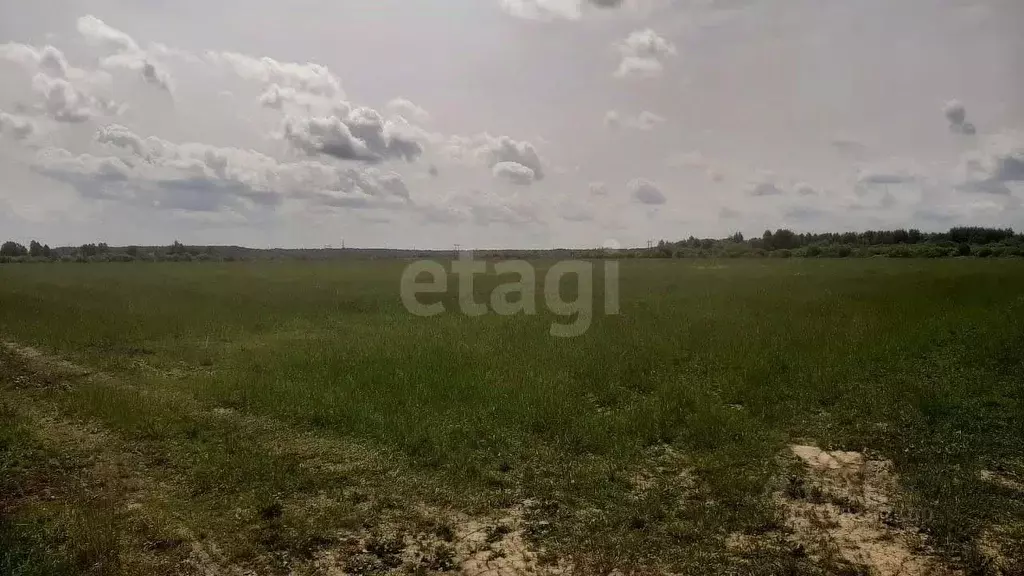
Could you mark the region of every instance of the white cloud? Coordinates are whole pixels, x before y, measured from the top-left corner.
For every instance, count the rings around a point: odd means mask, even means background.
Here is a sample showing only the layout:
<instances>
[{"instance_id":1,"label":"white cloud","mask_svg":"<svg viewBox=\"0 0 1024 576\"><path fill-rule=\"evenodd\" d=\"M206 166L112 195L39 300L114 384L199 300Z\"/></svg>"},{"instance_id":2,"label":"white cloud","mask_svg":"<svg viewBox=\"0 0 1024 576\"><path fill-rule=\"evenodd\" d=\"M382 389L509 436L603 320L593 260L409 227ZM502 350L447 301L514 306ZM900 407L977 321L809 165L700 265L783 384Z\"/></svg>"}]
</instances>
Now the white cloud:
<instances>
[{"instance_id":1,"label":"white cloud","mask_svg":"<svg viewBox=\"0 0 1024 576\"><path fill-rule=\"evenodd\" d=\"M97 115L119 113L121 109L109 100L93 95L95 89L108 83L110 79L101 74L70 66L64 53L50 45L40 48L24 44L9 43L0 45L0 58L16 63L31 75L32 90L41 98L41 103L29 105L28 108L36 113L48 115L57 122L79 123Z\"/></svg>"},{"instance_id":2,"label":"white cloud","mask_svg":"<svg viewBox=\"0 0 1024 576\"><path fill-rule=\"evenodd\" d=\"M675 55L676 51L675 45L649 28L635 31L615 46L622 57L618 67L614 73L615 78L653 78L661 75L663 71L662 60Z\"/></svg>"},{"instance_id":3,"label":"white cloud","mask_svg":"<svg viewBox=\"0 0 1024 576\"><path fill-rule=\"evenodd\" d=\"M259 58L235 52L222 52L208 51L205 55L206 60L216 66L228 69L243 78L263 83L268 87L274 84L301 92L326 98L343 100L345 96L340 80L325 66L313 63L304 64L283 62L267 57Z\"/></svg>"},{"instance_id":4,"label":"white cloud","mask_svg":"<svg viewBox=\"0 0 1024 576\"><path fill-rule=\"evenodd\" d=\"M660 61L652 58L645 58L629 56L622 59L618 67L614 73L614 77L622 79L637 78L655 78L661 76L663 72L663 66Z\"/></svg>"},{"instance_id":5,"label":"white cloud","mask_svg":"<svg viewBox=\"0 0 1024 576\"><path fill-rule=\"evenodd\" d=\"M29 119L23 116L15 115L0 111L0 135L9 135L16 140L22 140L27 138L33 134L36 130L34 123Z\"/></svg>"},{"instance_id":6,"label":"white cloud","mask_svg":"<svg viewBox=\"0 0 1024 576\"><path fill-rule=\"evenodd\" d=\"M1017 134L1000 134L987 139L983 148L965 155L956 171L957 189L966 192L977 192L1001 195L1009 195L1012 191L1009 186L1024 184L1024 136Z\"/></svg>"},{"instance_id":7,"label":"white cloud","mask_svg":"<svg viewBox=\"0 0 1024 576\"><path fill-rule=\"evenodd\" d=\"M592 204L582 202L574 198L565 198L558 203L556 210L558 216L565 221L574 222L589 222L595 219L595 211Z\"/></svg>"},{"instance_id":8,"label":"white cloud","mask_svg":"<svg viewBox=\"0 0 1024 576\"><path fill-rule=\"evenodd\" d=\"M530 142L515 140L508 136L494 136L484 133L471 137L455 136L448 138L439 144L440 151L455 161L483 162L489 167L493 168L496 164L504 162L513 162L526 167L533 171L535 180L542 180L545 176L545 170L543 162L536 149Z\"/></svg>"},{"instance_id":9,"label":"white cloud","mask_svg":"<svg viewBox=\"0 0 1024 576\"><path fill-rule=\"evenodd\" d=\"M311 161L282 162L253 150L215 146L199 143L175 143L156 137L141 137L124 126L111 125L97 131L96 142L107 147L108 156L88 154L75 155L63 149L49 148L38 152L34 165L36 171L74 186L83 196L129 202L153 207L204 212L227 210L243 212L261 208L273 208L288 199L335 207L372 208L406 206L410 201L410 192L399 174L374 168L346 169Z\"/></svg>"},{"instance_id":10,"label":"white cloud","mask_svg":"<svg viewBox=\"0 0 1024 576\"><path fill-rule=\"evenodd\" d=\"M141 50L137 43L127 34L109 26L99 19L91 15L80 17L77 23L78 32L89 40L104 45L113 52L137 52Z\"/></svg>"},{"instance_id":11,"label":"white cloud","mask_svg":"<svg viewBox=\"0 0 1024 576\"><path fill-rule=\"evenodd\" d=\"M499 0L501 8L510 15L525 19L547 21L559 19L577 20L582 16L584 4L589 4L597 8L615 8L622 4L624 0Z\"/></svg>"},{"instance_id":12,"label":"white cloud","mask_svg":"<svg viewBox=\"0 0 1024 576\"><path fill-rule=\"evenodd\" d=\"M308 92L288 86L282 86L276 83L270 83L260 95L259 101L262 106L270 109L299 112L309 115L331 115L346 117L351 111L351 106L348 102L332 97L328 97Z\"/></svg>"},{"instance_id":13,"label":"white cloud","mask_svg":"<svg viewBox=\"0 0 1024 576\"><path fill-rule=\"evenodd\" d=\"M666 198L660 187L657 183L642 178L638 178L628 182L628 188L631 195L636 202L648 205L660 205L666 203Z\"/></svg>"},{"instance_id":14,"label":"white cloud","mask_svg":"<svg viewBox=\"0 0 1024 576\"><path fill-rule=\"evenodd\" d=\"M397 98L392 100L387 104L386 108L390 113L401 116L422 124L430 121L430 115L426 110L407 99L403 98Z\"/></svg>"},{"instance_id":15,"label":"white cloud","mask_svg":"<svg viewBox=\"0 0 1024 576\"><path fill-rule=\"evenodd\" d=\"M68 78L70 68L64 54L58 48L48 45L40 49L29 45L13 43L0 44L0 57L18 64L29 71L39 71L56 78Z\"/></svg>"},{"instance_id":16,"label":"white cloud","mask_svg":"<svg viewBox=\"0 0 1024 576\"><path fill-rule=\"evenodd\" d=\"M600 197L607 196L609 191L606 183L602 182L591 182L588 186L589 191L592 196L598 196Z\"/></svg>"},{"instance_id":17,"label":"white cloud","mask_svg":"<svg viewBox=\"0 0 1024 576\"><path fill-rule=\"evenodd\" d=\"M635 116L621 116L616 110L611 110L606 113L604 121L606 126L613 129L617 129L621 127L643 131L648 131L665 122L665 118L659 115L649 111L642 111Z\"/></svg>"},{"instance_id":18,"label":"white cloud","mask_svg":"<svg viewBox=\"0 0 1024 576\"><path fill-rule=\"evenodd\" d=\"M492 172L495 177L504 179L514 184L521 185L529 185L533 183L535 179L535 172L528 167L513 161L503 161L495 164L492 168Z\"/></svg>"},{"instance_id":19,"label":"white cloud","mask_svg":"<svg viewBox=\"0 0 1024 576\"><path fill-rule=\"evenodd\" d=\"M166 91L172 91L172 80L169 72L147 51L141 48L137 42L125 32L114 28L92 15L87 15L78 19L77 28L80 34L88 41L115 53L101 61L104 67L113 69L120 68L129 70L139 73L143 80Z\"/></svg>"},{"instance_id":20,"label":"white cloud","mask_svg":"<svg viewBox=\"0 0 1024 576\"><path fill-rule=\"evenodd\" d=\"M500 0L500 5L504 11L513 16L525 19L538 20L569 19L574 20L581 17L581 0Z\"/></svg>"},{"instance_id":21,"label":"white cloud","mask_svg":"<svg viewBox=\"0 0 1024 576\"><path fill-rule=\"evenodd\" d=\"M32 85L34 90L42 99L42 110L57 122L80 123L107 110L107 106L74 87L69 81L62 78L56 78L42 74L38 74L33 78Z\"/></svg>"},{"instance_id":22,"label":"white cloud","mask_svg":"<svg viewBox=\"0 0 1024 576\"><path fill-rule=\"evenodd\" d=\"M658 59L676 55L676 48L673 43L648 28L632 32L629 36L617 45L619 52L625 57L649 58Z\"/></svg>"}]
</instances>

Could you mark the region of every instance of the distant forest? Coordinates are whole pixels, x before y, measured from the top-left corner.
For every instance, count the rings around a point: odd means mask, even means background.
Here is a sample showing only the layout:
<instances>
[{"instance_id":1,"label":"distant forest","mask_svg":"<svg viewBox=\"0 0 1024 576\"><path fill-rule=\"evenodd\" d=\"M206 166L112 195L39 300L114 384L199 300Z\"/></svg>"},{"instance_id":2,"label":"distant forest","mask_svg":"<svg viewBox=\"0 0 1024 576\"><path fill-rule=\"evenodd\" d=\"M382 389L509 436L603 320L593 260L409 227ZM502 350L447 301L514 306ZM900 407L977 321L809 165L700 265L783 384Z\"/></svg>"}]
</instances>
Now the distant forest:
<instances>
[{"instance_id":1,"label":"distant forest","mask_svg":"<svg viewBox=\"0 0 1024 576\"><path fill-rule=\"evenodd\" d=\"M1024 257L1024 235L1009 229L977 227L955 227L946 232L924 232L914 229L905 229L834 233L797 233L787 229L766 230L761 237L745 238L740 232L721 239L691 237L677 241L662 240L645 248L602 249L498 250L475 250L474 256L481 259L524 258L743 258L747 257L846 258L880 257L901 258L990 257ZM92 243L74 247L51 247L34 240L27 246L14 241L8 241L0 245L0 263L37 262L230 261L277 260L313 260L453 257L455 251L400 249L334 248L312 249L258 249L233 246L189 246L176 241L166 246L135 246L113 247L103 243Z\"/></svg>"}]
</instances>

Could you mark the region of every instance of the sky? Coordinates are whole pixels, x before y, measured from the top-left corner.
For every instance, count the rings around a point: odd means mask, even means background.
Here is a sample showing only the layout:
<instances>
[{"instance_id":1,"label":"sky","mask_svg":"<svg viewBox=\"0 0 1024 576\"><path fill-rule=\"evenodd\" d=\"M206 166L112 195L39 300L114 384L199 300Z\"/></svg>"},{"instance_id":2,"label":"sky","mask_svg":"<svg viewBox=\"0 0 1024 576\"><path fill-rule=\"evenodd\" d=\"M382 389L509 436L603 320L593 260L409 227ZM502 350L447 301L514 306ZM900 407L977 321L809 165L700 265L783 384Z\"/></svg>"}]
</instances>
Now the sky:
<instances>
[{"instance_id":1,"label":"sky","mask_svg":"<svg viewBox=\"0 0 1024 576\"><path fill-rule=\"evenodd\" d=\"M900 228L942 230L958 224L1024 228L1024 3L1019 0L350 0L34 0L0 0L0 237L62 245L101 242L116 245L172 243L281 247L514 248L637 246L652 240L762 232L782 227L808 232Z\"/></svg>"}]
</instances>

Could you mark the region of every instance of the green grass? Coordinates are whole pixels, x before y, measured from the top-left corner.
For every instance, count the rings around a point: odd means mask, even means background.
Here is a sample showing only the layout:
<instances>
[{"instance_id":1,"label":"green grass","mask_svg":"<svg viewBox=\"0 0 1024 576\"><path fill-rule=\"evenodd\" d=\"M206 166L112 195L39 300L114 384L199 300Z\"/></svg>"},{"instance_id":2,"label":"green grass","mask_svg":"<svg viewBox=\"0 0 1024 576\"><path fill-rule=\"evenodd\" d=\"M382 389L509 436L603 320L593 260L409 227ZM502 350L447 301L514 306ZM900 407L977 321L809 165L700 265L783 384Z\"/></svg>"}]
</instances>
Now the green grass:
<instances>
[{"instance_id":1,"label":"green grass","mask_svg":"<svg viewBox=\"0 0 1024 576\"><path fill-rule=\"evenodd\" d=\"M12 421L45 414L98 427L113 438L100 452L113 460L130 453L126 482L160 486L142 508L147 516L99 518L81 493L44 506L33 500L6 504L0 535L8 541L7 573L39 573L45 563L101 573L139 573L138 544L210 539L228 561L280 570L339 542L337 534L404 519L415 503L476 514L535 500L539 541L560 555L594 567L655 568L691 573L818 571L825 569L781 546L750 560L727 552L728 535L781 533L779 513L771 498L785 472L784 447L797 439L835 448L871 451L894 461L904 491L897 520L918 527L950 563L987 570L979 548L990 526L1020 527L1024 503L1015 491L977 480L983 469L1021 478L1024 434L1024 263L1013 261L810 260L622 261L620 316L596 316L587 334L568 340L547 335L555 315L470 318L457 313L455 288L441 298L449 312L429 319L411 316L397 294L403 262L50 265L0 266L0 334L110 375L42 377L7 354L3 395ZM43 464L54 450L75 462L87 458L22 427L0 433L6 481L21 486L32 467L9 464L15 457ZM94 531L73 528L79 522L108 522L125 533L119 540L91 544L120 559L100 571L71 546L40 556L47 543ZM177 544L156 549L177 570L187 553ZM652 487L637 495L633 482L638 471L654 471ZM502 279L490 275L477 281L478 302ZM139 521L179 535L140 536ZM327 511L308 504L328 494ZM109 499L136 492L114 487ZM664 461L666 446L680 458ZM682 470L692 481L679 486Z\"/></svg>"}]
</instances>

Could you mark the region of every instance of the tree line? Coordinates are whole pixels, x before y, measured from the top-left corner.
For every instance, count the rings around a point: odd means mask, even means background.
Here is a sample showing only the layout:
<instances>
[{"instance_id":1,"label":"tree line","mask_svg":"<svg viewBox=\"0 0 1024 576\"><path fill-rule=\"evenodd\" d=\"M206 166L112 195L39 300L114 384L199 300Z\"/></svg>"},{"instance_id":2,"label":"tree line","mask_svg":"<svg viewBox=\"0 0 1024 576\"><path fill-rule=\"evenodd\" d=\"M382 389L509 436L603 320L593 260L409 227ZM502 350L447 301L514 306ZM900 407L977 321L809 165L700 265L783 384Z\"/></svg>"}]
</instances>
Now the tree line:
<instances>
[{"instance_id":1,"label":"tree line","mask_svg":"<svg viewBox=\"0 0 1024 576\"><path fill-rule=\"evenodd\" d=\"M917 229L871 230L861 232L797 233L788 229L766 230L760 237L746 238L739 232L724 238L697 238L693 236L677 241L662 240L646 248L575 250L492 250L476 251L480 258L609 258L725 258L748 257L846 258L852 257L932 258L955 257L1024 257L1024 235L1007 228L955 227L945 232L923 232ZM15 241L8 241L0 245L0 263L61 261L68 262L199 261L222 261L275 259L298 260L319 260L349 258L426 258L444 256L446 251L367 249L273 249L263 250L230 246L188 246L176 241L166 246L136 246L112 247L105 243L90 243L75 247L51 247L32 239L27 247Z\"/></svg>"},{"instance_id":2,"label":"tree line","mask_svg":"<svg viewBox=\"0 0 1024 576\"><path fill-rule=\"evenodd\" d=\"M922 257L930 258L966 256L989 257L1015 256L1024 258L1024 234L1019 234L1008 228L966 227L954 227L945 232L925 232L915 229L871 230L859 232L797 233L788 229L766 230L761 236L747 239L740 232L723 239L689 237L678 241L662 241L644 254L653 257L862 257L882 256L899 258Z\"/></svg>"},{"instance_id":3,"label":"tree line","mask_svg":"<svg viewBox=\"0 0 1024 576\"><path fill-rule=\"evenodd\" d=\"M65 262L113 262L158 261L227 260L235 259L231 254L219 254L216 247L199 247L187 246L177 241L168 246L154 247L130 246L112 247L105 243L89 243L75 247L69 246L52 248L33 239L27 247L15 241L8 241L0 245L0 263L60 261Z\"/></svg>"}]
</instances>

